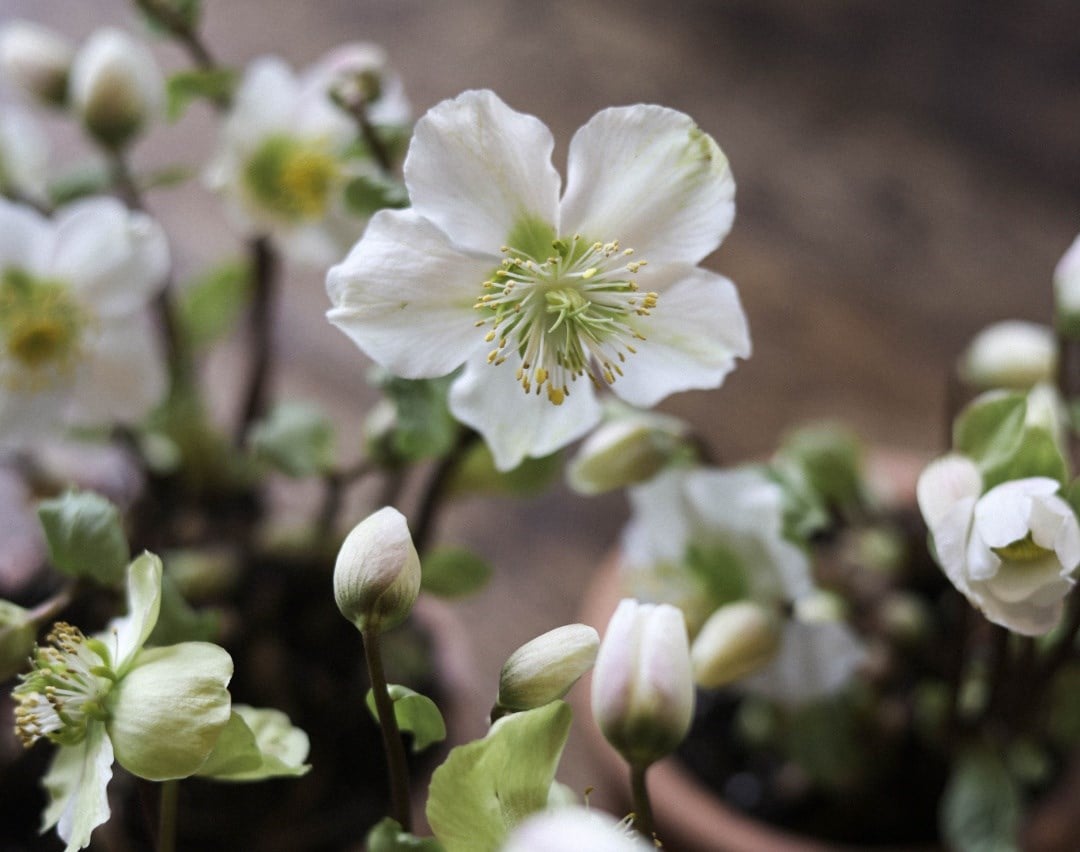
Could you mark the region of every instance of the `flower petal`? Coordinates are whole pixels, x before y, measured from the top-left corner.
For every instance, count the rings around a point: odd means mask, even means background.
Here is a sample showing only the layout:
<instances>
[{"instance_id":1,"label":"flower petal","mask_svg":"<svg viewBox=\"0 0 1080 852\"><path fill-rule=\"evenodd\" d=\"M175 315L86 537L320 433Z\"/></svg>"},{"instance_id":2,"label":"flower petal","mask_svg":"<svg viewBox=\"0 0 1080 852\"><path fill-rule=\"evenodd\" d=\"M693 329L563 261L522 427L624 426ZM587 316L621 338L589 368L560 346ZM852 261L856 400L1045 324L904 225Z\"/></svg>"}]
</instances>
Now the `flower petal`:
<instances>
[{"instance_id":1,"label":"flower petal","mask_svg":"<svg viewBox=\"0 0 1080 852\"><path fill-rule=\"evenodd\" d=\"M984 542L991 548L1004 547L1025 537L1029 534L1033 497L1053 495L1061 485L1051 478L1037 477L1007 482L993 488L980 499L975 510L975 527Z\"/></svg>"},{"instance_id":2,"label":"flower petal","mask_svg":"<svg viewBox=\"0 0 1080 852\"><path fill-rule=\"evenodd\" d=\"M64 380L61 386L23 392L9 389L0 384L0 446L19 446L38 442L42 437L50 434L62 425L62 417L74 382L73 378Z\"/></svg>"},{"instance_id":3,"label":"flower petal","mask_svg":"<svg viewBox=\"0 0 1080 852\"><path fill-rule=\"evenodd\" d=\"M107 786L112 776L113 750L103 724L95 723L89 726L85 740L75 746L63 746L58 749L42 782L50 800L43 814L42 832L56 825L58 834L67 844L64 852L74 852L89 846L92 830L108 821L110 812L107 796Z\"/></svg>"},{"instance_id":4,"label":"flower petal","mask_svg":"<svg viewBox=\"0 0 1080 852\"><path fill-rule=\"evenodd\" d=\"M536 118L512 110L489 90L467 91L456 98L439 103L417 122L403 171L414 210L437 225L457 244L478 251L495 252L505 243L516 224L538 220L557 229L559 177L551 163L553 140L549 129Z\"/></svg>"},{"instance_id":5,"label":"flower petal","mask_svg":"<svg viewBox=\"0 0 1080 852\"><path fill-rule=\"evenodd\" d=\"M9 268L24 270L34 274L42 274L54 242L54 236L48 220L28 206L11 202L0 197L0 273Z\"/></svg>"},{"instance_id":6,"label":"flower petal","mask_svg":"<svg viewBox=\"0 0 1080 852\"><path fill-rule=\"evenodd\" d=\"M163 288L169 265L169 250L164 233L156 221L143 213L128 211L119 201L109 198L93 198L70 205L58 214L56 225L56 247L52 262L51 274L70 283L78 298L99 316L114 316L130 314L145 306L152 296Z\"/></svg>"},{"instance_id":7,"label":"flower petal","mask_svg":"<svg viewBox=\"0 0 1080 852\"><path fill-rule=\"evenodd\" d=\"M634 317L631 326L646 339L633 342L637 353L629 356L623 368L625 375L617 379L612 388L617 396L636 406L649 408L671 393L692 389L711 389L719 386L734 367L736 358L749 358L751 347L747 323L734 286L729 280L706 270L682 265L670 265L640 281L642 288L660 292L660 299L648 317Z\"/></svg>"},{"instance_id":8,"label":"flower petal","mask_svg":"<svg viewBox=\"0 0 1080 852\"><path fill-rule=\"evenodd\" d=\"M116 658L113 662L114 667L121 676L125 674L136 653L144 644L157 623L161 602L162 562L158 556L145 551L131 563L127 572L128 615L113 621L111 628L116 634Z\"/></svg>"},{"instance_id":9,"label":"flower petal","mask_svg":"<svg viewBox=\"0 0 1080 852\"><path fill-rule=\"evenodd\" d=\"M562 234L581 233L590 240L611 241L616 239L651 262L682 262L694 264L716 249L729 231L734 217L734 183L727 159L711 137L699 129L687 114L650 104L602 110L575 134L569 148L567 189L561 206Z\"/></svg>"},{"instance_id":10,"label":"flower petal","mask_svg":"<svg viewBox=\"0 0 1080 852\"><path fill-rule=\"evenodd\" d=\"M91 425L138 422L163 399L167 388L167 378L162 356L150 318L144 312L132 317L101 319L96 337L88 351L74 390L70 420Z\"/></svg>"},{"instance_id":11,"label":"flower petal","mask_svg":"<svg viewBox=\"0 0 1080 852\"><path fill-rule=\"evenodd\" d=\"M982 488L982 479L977 466L970 458L957 454L950 454L934 461L926 467L920 475L916 489L917 502L924 519L933 533L956 503L965 498L978 498Z\"/></svg>"},{"instance_id":12,"label":"flower petal","mask_svg":"<svg viewBox=\"0 0 1080 852\"><path fill-rule=\"evenodd\" d=\"M681 562L691 541L691 513L687 501L686 490L687 472L677 468L661 473L651 481L627 490L632 509L631 517L622 534L623 564L646 567L662 561Z\"/></svg>"},{"instance_id":13,"label":"flower petal","mask_svg":"<svg viewBox=\"0 0 1080 852\"><path fill-rule=\"evenodd\" d=\"M1063 599L1047 604L1031 600L1014 603L1008 603L996 598L987 587L988 583L974 583L971 600L982 612L988 620L1019 634L1030 636L1038 636L1046 634L1060 622L1064 607Z\"/></svg>"},{"instance_id":14,"label":"flower petal","mask_svg":"<svg viewBox=\"0 0 1080 852\"><path fill-rule=\"evenodd\" d=\"M798 705L833 694L847 683L866 657L866 649L849 627L839 622L804 622L792 619L785 627L780 649L776 657L767 667L742 681L739 686L747 691L789 705Z\"/></svg>"},{"instance_id":15,"label":"flower petal","mask_svg":"<svg viewBox=\"0 0 1080 852\"><path fill-rule=\"evenodd\" d=\"M491 449L497 470L512 470L526 457L543 457L570 443L588 432L600 419L601 410L590 385L583 381L576 383L561 405L554 405L543 395L525 394L515 377L516 366L510 362L498 366L490 365L483 356L468 361L464 373L452 384L449 396L450 409L456 418L481 434Z\"/></svg>"},{"instance_id":16,"label":"flower petal","mask_svg":"<svg viewBox=\"0 0 1080 852\"><path fill-rule=\"evenodd\" d=\"M436 227L412 211L381 211L373 218L365 234L342 263L332 268L327 275L326 288L335 307L328 312L328 319L348 335L367 355L402 378L429 378L445 375L461 365L471 354L484 346L483 332L475 327L478 314L472 307L483 291L481 286L497 266L497 259L465 253L451 246Z\"/></svg>"},{"instance_id":17,"label":"flower petal","mask_svg":"<svg viewBox=\"0 0 1080 852\"><path fill-rule=\"evenodd\" d=\"M181 644L143 650L136 656L134 665L113 689L109 696L112 714L108 727L118 761L124 768L140 777L155 781L186 777L197 771L211 753L219 735L229 720L231 699L226 687L233 673L233 663L228 653L216 645L202 642L186 642Z\"/></svg>"}]
</instances>

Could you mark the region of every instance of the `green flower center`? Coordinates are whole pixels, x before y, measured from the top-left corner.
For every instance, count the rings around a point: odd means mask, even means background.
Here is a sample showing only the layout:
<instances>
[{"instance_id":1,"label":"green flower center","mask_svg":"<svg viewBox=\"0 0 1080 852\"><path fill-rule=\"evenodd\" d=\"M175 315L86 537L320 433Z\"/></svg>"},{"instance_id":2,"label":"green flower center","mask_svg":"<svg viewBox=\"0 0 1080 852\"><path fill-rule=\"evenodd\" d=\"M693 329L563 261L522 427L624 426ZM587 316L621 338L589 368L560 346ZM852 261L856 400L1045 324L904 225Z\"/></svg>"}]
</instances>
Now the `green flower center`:
<instances>
[{"instance_id":1,"label":"green flower center","mask_svg":"<svg viewBox=\"0 0 1080 852\"><path fill-rule=\"evenodd\" d=\"M1042 560L1049 556L1054 556L1054 552L1043 547L1034 542L1030 532L1025 537L1003 547L992 548L993 552L1006 562L1019 563L1029 563Z\"/></svg>"},{"instance_id":2,"label":"green flower center","mask_svg":"<svg viewBox=\"0 0 1080 852\"><path fill-rule=\"evenodd\" d=\"M575 234L571 239L557 239L550 228L540 223L523 223L511 233L510 244L501 248L505 258L489 280L482 283L483 292L474 307L482 316L475 325L488 328L484 340L495 345L488 356L488 362L500 366L512 351L522 360L516 376L525 393L545 391L550 402L559 406L570 392L569 384L586 375L596 387L615 382L628 355L637 352L632 342L644 339L634 321L649 314L659 298L656 293L641 293L633 277L647 261L630 259L634 250L620 247L618 240L592 243Z\"/></svg>"},{"instance_id":3,"label":"green flower center","mask_svg":"<svg viewBox=\"0 0 1080 852\"><path fill-rule=\"evenodd\" d=\"M6 383L15 390L30 390L53 383L58 378L70 374L77 364L87 317L72 297L69 289L63 282L36 278L21 269L8 268L0 276L0 345L6 359L15 365L15 371L7 370Z\"/></svg>"},{"instance_id":4,"label":"green flower center","mask_svg":"<svg viewBox=\"0 0 1080 852\"><path fill-rule=\"evenodd\" d=\"M751 589L744 561L734 550L722 544L703 545L691 544L687 549L684 559L686 567L701 585L713 608L745 599L750 596Z\"/></svg>"},{"instance_id":5,"label":"green flower center","mask_svg":"<svg viewBox=\"0 0 1080 852\"><path fill-rule=\"evenodd\" d=\"M334 157L316 142L299 140L278 134L265 140L248 162L244 172L244 178L247 188L256 202L273 213L291 221L318 219L325 214L331 192L338 178L340 169Z\"/></svg>"},{"instance_id":6,"label":"green flower center","mask_svg":"<svg viewBox=\"0 0 1080 852\"><path fill-rule=\"evenodd\" d=\"M30 672L21 676L21 683L11 692L15 701L15 730L20 740L27 748L43 737L64 745L75 745L85 738L88 724L93 720L106 721L109 715L104 702L116 679L108 650L100 640L86 638L79 629L61 621L56 624L46 640L48 644L36 647Z\"/></svg>"}]
</instances>

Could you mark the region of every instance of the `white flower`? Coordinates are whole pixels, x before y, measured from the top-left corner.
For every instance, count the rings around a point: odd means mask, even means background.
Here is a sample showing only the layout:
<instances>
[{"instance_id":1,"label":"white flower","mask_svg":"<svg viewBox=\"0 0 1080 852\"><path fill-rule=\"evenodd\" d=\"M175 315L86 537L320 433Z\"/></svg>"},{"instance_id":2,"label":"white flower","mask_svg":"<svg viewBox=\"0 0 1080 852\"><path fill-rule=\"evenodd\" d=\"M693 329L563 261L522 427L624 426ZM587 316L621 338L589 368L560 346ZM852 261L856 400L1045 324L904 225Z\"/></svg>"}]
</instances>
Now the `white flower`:
<instances>
[{"instance_id":1,"label":"white flower","mask_svg":"<svg viewBox=\"0 0 1080 852\"><path fill-rule=\"evenodd\" d=\"M737 602L750 602L778 616L791 607L795 614L777 626L782 633L774 656L762 652L757 661L764 667L738 682L738 688L788 703L799 703L834 692L847 683L865 655L860 642L842 622L804 616L799 605L817 593L806 553L783 536L784 497L781 488L758 469L746 468L727 471L703 469L667 471L649 484L630 490L632 517L623 534L623 577L630 592L644 599L669 602L683 609L694 641L710 616ZM713 682L705 658L712 637L704 637L698 669L706 684Z\"/></svg>"},{"instance_id":2,"label":"white flower","mask_svg":"<svg viewBox=\"0 0 1080 852\"><path fill-rule=\"evenodd\" d=\"M1053 330L1046 326L1024 321L1010 320L993 324L982 330L970 343L960 359L958 369L961 378L975 389L986 390L1000 388L1026 390L1042 381L1053 381L1057 358L1057 346Z\"/></svg>"},{"instance_id":3,"label":"white flower","mask_svg":"<svg viewBox=\"0 0 1080 852\"><path fill-rule=\"evenodd\" d=\"M78 51L71 67L70 98L73 107L90 133L103 144L113 148L124 147L136 138L148 124L163 112L166 97L164 77L151 51L125 32L114 28L97 30Z\"/></svg>"},{"instance_id":4,"label":"white flower","mask_svg":"<svg viewBox=\"0 0 1080 852\"><path fill-rule=\"evenodd\" d=\"M59 745L43 784L51 797L43 818L43 831L55 825L69 852L88 846L93 829L108 820L110 813L106 792L114 759L136 776L157 781L190 776L207 760L230 716L231 699L226 688L233 670L231 657L223 649L205 642L191 642L151 649L143 648L157 621L161 602L161 561L149 553L133 561L128 572L129 615L114 622L106 633L89 639L72 625L56 624L47 645L37 647L31 668L14 690L16 731L27 748L43 737Z\"/></svg>"},{"instance_id":5,"label":"white flower","mask_svg":"<svg viewBox=\"0 0 1080 852\"><path fill-rule=\"evenodd\" d=\"M82 201L60 211L52 222L27 207L0 200L0 444L30 440L69 421L91 424L137 421L159 400L165 389L165 375L153 330L143 309L164 284L169 255L163 232L154 221L142 213L130 212L114 199L98 198Z\"/></svg>"},{"instance_id":6,"label":"white flower","mask_svg":"<svg viewBox=\"0 0 1080 852\"><path fill-rule=\"evenodd\" d=\"M531 816L513 830L500 852L645 852L656 848L633 829L604 813L582 807L562 807Z\"/></svg>"},{"instance_id":7,"label":"white flower","mask_svg":"<svg viewBox=\"0 0 1080 852\"><path fill-rule=\"evenodd\" d=\"M343 192L350 179L375 168L369 160L349 158L358 139L357 122L330 100L330 89L351 75L376 74L388 90L372 104L367 116L376 126L407 124L410 110L397 77L388 71L380 48L361 44L337 48L299 77L279 57L261 57L250 64L235 97L233 108L223 127L219 149L205 176L208 183L225 197L228 213L239 229L250 234L270 233L281 240L289 254L309 264L325 266L339 258L362 232L364 220L348 213Z\"/></svg>"},{"instance_id":8,"label":"white flower","mask_svg":"<svg viewBox=\"0 0 1080 852\"><path fill-rule=\"evenodd\" d=\"M1078 236L1064 254L1055 268L1054 279L1055 296L1058 326L1075 338L1080 325L1080 236Z\"/></svg>"},{"instance_id":9,"label":"white flower","mask_svg":"<svg viewBox=\"0 0 1080 852\"><path fill-rule=\"evenodd\" d=\"M62 105L66 98L69 71L75 50L71 42L54 31L32 22L21 20L12 20L0 30L0 75L17 90L33 99L54 105Z\"/></svg>"},{"instance_id":10,"label":"white flower","mask_svg":"<svg viewBox=\"0 0 1080 852\"><path fill-rule=\"evenodd\" d=\"M39 203L46 199L47 168L49 147L48 140L36 121L28 112L11 105L0 105L0 194L11 193Z\"/></svg>"},{"instance_id":11,"label":"white flower","mask_svg":"<svg viewBox=\"0 0 1080 852\"><path fill-rule=\"evenodd\" d=\"M538 119L513 111L489 91L469 91L430 110L417 124L404 169L413 209L377 213L361 241L326 278L333 307L327 315L368 355L400 377L441 377L464 365L449 394L453 415L485 436L500 470L513 469L525 456L544 456L585 434L601 417L593 388L609 385L630 404L648 408L675 391L716 387L750 347L745 318L731 282L696 265L721 243L734 218L734 184L724 153L687 115L662 107L641 105L603 110L578 131L570 144L567 187L560 200L560 177L551 164L552 135Z\"/></svg>"},{"instance_id":12,"label":"white flower","mask_svg":"<svg viewBox=\"0 0 1080 852\"><path fill-rule=\"evenodd\" d=\"M1043 635L1060 621L1064 598L1074 586L1074 573L1080 561L1080 525L1071 507L1058 494L1060 483L1048 477L1035 477L1004 482L983 493L983 482L977 465L966 457L954 453L932 462L921 474L916 491L920 509L932 535L937 561L956 588L991 621L1023 635Z\"/></svg>"}]
</instances>

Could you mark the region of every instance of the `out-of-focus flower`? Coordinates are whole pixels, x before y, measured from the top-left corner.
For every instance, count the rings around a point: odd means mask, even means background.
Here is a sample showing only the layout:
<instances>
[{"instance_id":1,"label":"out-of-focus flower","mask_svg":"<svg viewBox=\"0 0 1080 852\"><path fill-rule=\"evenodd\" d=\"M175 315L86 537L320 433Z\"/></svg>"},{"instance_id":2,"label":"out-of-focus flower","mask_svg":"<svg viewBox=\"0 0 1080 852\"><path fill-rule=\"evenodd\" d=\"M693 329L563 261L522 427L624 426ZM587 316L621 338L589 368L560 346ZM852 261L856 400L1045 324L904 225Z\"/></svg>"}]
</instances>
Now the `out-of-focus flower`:
<instances>
[{"instance_id":1,"label":"out-of-focus flower","mask_svg":"<svg viewBox=\"0 0 1080 852\"><path fill-rule=\"evenodd\" d=\"M632 599L624 599L618 605L604 635L594 669L592 685L592 708L595 719L606 739L633 767L645 767L674 750L688 733L693 711L694 691L688 642L684 618L678 608L665 604L644 604Z\"/></svg>"},{"instance_id":2,"label":"out-of-focus flower","mask_svg":"<svg viewBox=\"0 0 1080 852\"><path fill-rule=\"evenodd\" d=\"M404 167L412 210L378 212L360 242L326 278L333 307L327 315L368 355L395 374L408 378L437 377L465 367L450 389L450 409L458 419L483 434L501 471L513 468L526 456L545 456L586 433L601 417L594 389L607 386L632 405L648 408L675 391L716 387L751 347L745 318L732 282L696 266L725 237L734 216L734 186L727 160L714 141L681 112L645 105L603 110L578 131L570 145L567 189L560 200L560 178L551 163L552 135L538 119L513 111L490 91L469 91L430 110L417 124Z\"/></svg>"},{"instance_id":3,"label":"out-of-focus flower","mask_svg":"<svg viewBox=\"0 0 1080 852\"><path fill-rule=\"evenodd\" d=\"M1026 390L1040 382L1053 381L1058 355L1053 330L1046 326L1024 321L1010 320L993 324L982 330L971 342L961 357L958 366L959 377L974 389L985 390L1000 388Z\"/></svg>"},{"instance_id":4,"label":"out-of-focus flower","mask_svg":"<svg viewBox=\"0 0 1080 852\"><path fill-rule=\"evenodd\" d=\"M93 829L108 820L110 813L106 792L114 760L138 777L157 781L185 777L195 773L210 755L229 718L231 701L227 688L233 669L231 656L216 645L196 641L149 649L143 647L157 621L161 600L161 563L157 557L146 553L131 564L128 575L129 615L114 622L107 633L89 639L71 624L56 624L46 645L36 648L31 668L12 693L16 703L16 731L27 748L43 737L60 746L43 783L51 798L43 819L43 830L56 825L70 852L88 846Z\"/></svg>"},{"instance_id":5,"label":"out-of-focus flower","mask_svg":"<svg viewBox=\"0 0 1080 852\"><path fill-rule=\"evenodd\" d=\"M347 536L340 549L334 572L334 594L340 612L361 631L372 630L382 632L397 625L407 617L419 593L421 574L420 562L404 517L399 511L391 507L384 507L361 522Z\"/></svg>"},{"instance_id":6,"label":"out-of-focus flower","mask_svg":"<svg viewBox=\"0 0 1080 852\"><path fill-rule=\"evenodd\" d=\"M408 124L409 106L398 78L388 69L383 52L373 45L355 44L337 48L299 77L278 57L260 57L248 67L222 131L219 147L205 180L224 197L230 215L238 228L250 234L270 233L281 240L287 252L303 262L325 266L340 258L361 234L367 219L351 212L345 195L350 182L361 176L377 176L378 170L371 157L358 151L359 132L356 120L331 101L331 92L364 79L379 88L366 103L367 118L375 128Z\"/></svg>"},{"instance_id":7,"label":"out-of-focus flower","mask_svg":"<svg viewBox=\"0 0 1080 852\"><path fill-rule=\"evenodd\" d=\"M706 689L717 688L739 679L759 669L774 658L781 644L781 626L774 612L750 601L739 601L719 607L707 620L693 642L691 652L695 683Z\"/></svg>"},{"instance_id":8,"label":"out-of-focus flower","mask_svg":"<svg viewBox=\"0 0 1080 852\"><path fill-rule=\"evenodd\" d=\"M164 77L153 55L147 47L123 31L111 28L104 28L95 32L79 50L71 66L70 97L72 106L91 135L107 147L117 149L126 147L145 130L146 125L164 112L165 84Z\"/></svg>"},{"instance_id":9,"label":"out-of-focus flower","mask_svg":"<svg viewBox=\"0 0 1080 852\"><path fill-rule=\"evenodd\" d=\"M572 624L553 629L526 643L511 654L501 669L497 705L511 711L526 710L541 706L564 696L578 679L590 669L595 661L599 645L599 636L594 628L581 624Z\"/></svg>"},{"instance_id":10,"label":"out-of-focus flower","mask_svg":"<svg viewBox=\"0 0 1080 852\"><path fill-rule=\"evenodd\" d=\"M656 848L625 822L619 822L609 815L582 807L562 807L540 813L529 818L516 827L502 847L502 852L645 852Z\"/></svg>"},{"instance_id":11,"label":"out-of-focus flower","mask_svg":"<svg viewBox=\"0 0 1080 852\"><path fill-rule=\"evenodd\" d=\"M10 195L27 199L34 202L44 202L47 196L46 187L49 144L46 136L29 113L13 105L0 105L0 195Z\"/></svg>"},{"instance_id":12,"label":"out-of-focus flower","mask_svg":"<svg viewBox=\"0 0 1080 852\"><path fill-rule=\"evenodd\" d=\"M1057 326L1063 333L1072 338L1080 337L1080 235L1073 242L1057 264L1053 277L1055 293L1056 321Z\"/></svg>"},{"instance_id":13,"label":"out-of-focus flower","mask_svg":"<svg viewBox=\"0 0 1080 852\"><path fill-rule=\"evenodd\" d=\"M982 477L974 461L954 453L932 462L920 476L917 492L920 509L932 535L936 557L947 577L989 620L1023 635L1043 635L1060 621L1064 599L1075 583L1074 574L1080 561L1080 525L1071 507L1058 493L1061 484L1049 477L1034 477L1003 482L984 493Z\"/></svg>"},{"instance_id":14,"label":"out-of-focus flower","mask_svg":"<svg viewBox=\"0 0 1080 852\"><path fill-rule=\"evenodd\" d=\"M164 284L169 260L167 245L161 228L145 214L129 211L114 199L98 198L81 201L60 211L52 222L25 206L0 200L0 443L17 443L39 438L68 421L91 424L137 421L159 400L165 390L165 374L154 332L144 309Z\"/></svg>"},{"instance_id":15,"label":"out-of-focus flower","mask_svg":"<svg viewBox=\"0 0 1080 852\"><path fill-rule=\"evenodd\" d=\"M55 106L61 105L66 101L69 72L75 52L74 45L59 34L38 24L22 20L13 20L0 29L0 76L16 90L33 99Z\"/></svg>"}]
</instances>

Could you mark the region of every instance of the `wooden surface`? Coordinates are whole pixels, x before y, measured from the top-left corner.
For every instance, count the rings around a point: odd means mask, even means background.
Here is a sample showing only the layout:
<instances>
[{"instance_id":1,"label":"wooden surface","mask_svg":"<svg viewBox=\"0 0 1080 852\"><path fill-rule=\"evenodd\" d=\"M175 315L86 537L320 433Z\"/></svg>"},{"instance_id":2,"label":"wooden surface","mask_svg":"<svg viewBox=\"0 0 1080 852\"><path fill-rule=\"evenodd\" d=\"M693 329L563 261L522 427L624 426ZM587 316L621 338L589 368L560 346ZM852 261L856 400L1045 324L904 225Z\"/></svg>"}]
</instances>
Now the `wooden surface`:
<instances>
[{"instance_id":1,"label":"wooden surface","mask_svg":"<svg viewBox=\"0 0 1080 852\"><path fill-rule=\"evenodd\" d=\"M404 79L417 112L468 87L493 87L512 107L539 115L555 131L560 167L572 131L605 105L655 101L687 111L726 150L739 186L735 230L707 265L735 280L750 319L755 353L718 392L682 394L664 406L698 424L725 460L767 454L785 429L807 418L835 417L855 425L869 441L933 452L939 448L945 371L966 340L988 322L1011 316L1048 321L1052 267L1080 228L1080 7L1062 0L1018 3L923 2L878 4L849 0L751 0L676 2L506 2L207 0L209 42L223 61L239 63L262 53L278 53L300 66L341 41L366 38L385 45ZM586 578L616 537L625 512L619 497L583 502L560 492L536 503L473 501L453 509L439 529L445 539L473 544L497 564L497 577L484 593L456 607L473 631L479 708L487 707L504 656L535 634L572 619ZM278 338L287 363L282 389L333 404L347 438L371 395L364 389L364 362L348 340L325 326L322 275L293 269L279 314ZM154 206L173 233L178 267L187 272L238 248L209 201L195 186L156 197ZM120 0L85 3L5 0L5 12L42 18L80 37L95 24L131 22ZM157 152L139 151L143 162L191 161L212 149L209 115L198 108L180 126L156 132ZM563 778L578 790L595 781L586 760L570 758ZM183 57L169 46L158 51L166 65L178 68ZM227 380L217 388L224 406L231 398ZM71 158L78 147L69 137L61 152Z\"/></svg>"}]
</instances>

